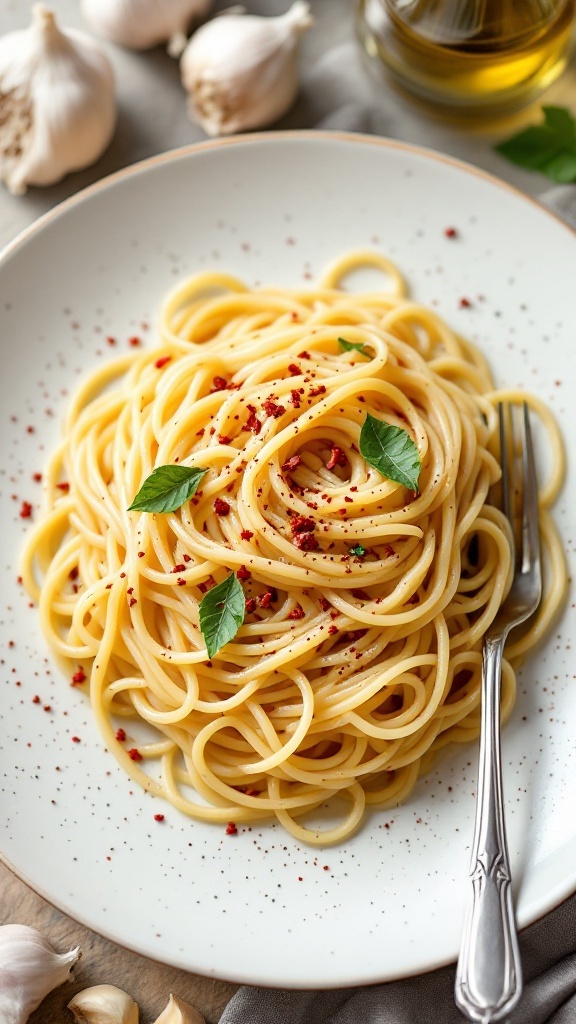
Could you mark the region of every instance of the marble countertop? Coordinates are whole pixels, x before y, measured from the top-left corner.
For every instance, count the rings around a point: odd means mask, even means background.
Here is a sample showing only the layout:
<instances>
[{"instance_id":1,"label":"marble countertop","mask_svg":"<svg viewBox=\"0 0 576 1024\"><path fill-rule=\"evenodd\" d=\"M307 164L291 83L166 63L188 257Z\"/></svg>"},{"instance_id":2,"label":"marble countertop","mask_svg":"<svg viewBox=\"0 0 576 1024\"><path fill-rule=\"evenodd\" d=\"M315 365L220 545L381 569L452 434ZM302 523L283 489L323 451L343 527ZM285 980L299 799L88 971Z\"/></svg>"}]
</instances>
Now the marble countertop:
<instances>
[{"instance_id":1,"label":"marble countertop","mask_svg":"<svg viewBox=\"0 0 576 1024\"><path fill-rule=\"evenodd\" d=\"M531 196L538 196L548 188L545 178L511 165L493 149L495 144L523 126L539 120L539 101L513 115L480 124L471 118L451 121L403 96L366 57L355 35L355 0L310 0L316 24L301 42L301 92L292 110L274 127L281 129L313 129L317 127L364 131L439 150L491 172ZM112 144L97 164L48 189L31 189L25 196L13 197L0 186L0 248L41 215L80 189L110 173L149 156L204 139L204 132L189 120L177 64L160 48L142 54L107 46L116 73L119 120ZM64 1006L74 992L93 983L110 982L129 990L140 1002L143 1024L156 1019L171 991L197 1006L210 1022L217 1021L235 987L153 964L91 933L53 909L0 864L0 922L18 921L38 926L61 951L79 943L84 953L73 983L49 996L30 1020L35 1024L62 1024L71 1018ZM543 102L576 108L576 62L574 58L566 72L547 92ZM20 0L0 0L0 35L28 24L30 8ZM51 0L62 24L84 29L77 0ZM286 0L246 0L246 6L252 13L273 14L286 10ZM229 0L217 0L214 10L229 7Z\"/></svg>"}]
</instances>

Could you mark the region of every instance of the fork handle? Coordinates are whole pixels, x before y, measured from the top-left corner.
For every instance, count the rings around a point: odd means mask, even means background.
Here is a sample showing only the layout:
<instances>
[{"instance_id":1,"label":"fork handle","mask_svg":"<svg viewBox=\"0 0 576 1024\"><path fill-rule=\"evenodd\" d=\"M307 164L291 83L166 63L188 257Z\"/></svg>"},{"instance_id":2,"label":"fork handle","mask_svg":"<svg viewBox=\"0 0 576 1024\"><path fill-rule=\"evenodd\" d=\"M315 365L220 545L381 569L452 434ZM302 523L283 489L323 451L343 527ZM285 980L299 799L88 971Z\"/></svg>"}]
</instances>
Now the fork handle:
<instances>
[{"instance_id":1,"label":"fork handle","mask_svg":"<svg viewBox=\"0 0 576 1024\"><path fill-rule=\"evenodd\" d=\"M482 667L482 698L478 789L475 826L470 871L472 887L456 975L455 1000L460 1010L472 1021L484 1024L500 1020L509 1013L519 1000L522 989L522 977L512 898L511 877L504 822L500 738L500 708L502 655L506 634L484 641Z\"/></svg>"}]
</instances>

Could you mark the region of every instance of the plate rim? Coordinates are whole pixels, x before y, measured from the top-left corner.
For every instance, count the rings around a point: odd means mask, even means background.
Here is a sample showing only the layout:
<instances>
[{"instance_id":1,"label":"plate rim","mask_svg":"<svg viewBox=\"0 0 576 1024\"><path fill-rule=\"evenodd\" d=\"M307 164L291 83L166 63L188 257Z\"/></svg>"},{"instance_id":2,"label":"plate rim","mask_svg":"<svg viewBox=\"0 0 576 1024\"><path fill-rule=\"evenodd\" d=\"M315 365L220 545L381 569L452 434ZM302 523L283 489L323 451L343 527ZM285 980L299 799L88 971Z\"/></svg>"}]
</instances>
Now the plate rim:
<instances>
[{"instance_id":1,"label":"plate rim","mask_svg":"<svg viewBox=\"0 0 576 1024\"><path fill-rule=\"evenodd\" d=\"M139 160L115 171L82 188L36 218L0 249L0 265L32 237L43 230L47 224L101 191L113 186L120 181L166 163L175 162L198 153L241 145L271 142L314 141L337 141L370 146L408 153L454 167L473 177L477 177L520 198L548 216L572 235L576 237L576 228L540 201L496 175L471 163L429 147L394 139L389 137L342 131L307 129L253 132L190 143Z\"/></svg>"}]
</instances>

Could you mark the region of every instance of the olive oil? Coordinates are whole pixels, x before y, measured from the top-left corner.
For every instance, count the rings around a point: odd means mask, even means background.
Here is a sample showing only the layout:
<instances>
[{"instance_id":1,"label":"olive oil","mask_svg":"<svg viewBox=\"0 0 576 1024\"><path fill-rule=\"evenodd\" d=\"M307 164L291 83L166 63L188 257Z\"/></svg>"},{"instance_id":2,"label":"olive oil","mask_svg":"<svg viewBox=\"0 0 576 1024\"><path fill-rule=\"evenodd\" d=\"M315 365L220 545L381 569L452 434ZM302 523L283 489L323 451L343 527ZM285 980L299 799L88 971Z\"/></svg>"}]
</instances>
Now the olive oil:
<instances>
[{"instance_id":1,"label":"olive oil","mask_svg":"<svg viewBox=\"0 0 576 1024\"><path fill-rule=\"evenodd\" d=\"M575 0L420 0L359 0L359 32L368 52L380 59L403 86L419 97L455 110L472 110L486 114L498 108L508 110L528 102L545 89L562 72L569 58L574 35Z\"/></svg>"}]
</instances>

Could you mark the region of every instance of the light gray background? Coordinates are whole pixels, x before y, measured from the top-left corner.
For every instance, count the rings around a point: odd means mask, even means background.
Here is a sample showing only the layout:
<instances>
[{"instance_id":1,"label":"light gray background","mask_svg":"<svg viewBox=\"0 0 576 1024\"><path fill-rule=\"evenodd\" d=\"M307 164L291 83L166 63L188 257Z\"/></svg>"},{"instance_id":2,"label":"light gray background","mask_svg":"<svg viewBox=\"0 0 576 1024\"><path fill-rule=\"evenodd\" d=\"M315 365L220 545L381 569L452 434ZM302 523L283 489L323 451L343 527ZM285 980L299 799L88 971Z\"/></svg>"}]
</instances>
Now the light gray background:
<instances>
[{"instance_id":1,"label":"light gray background","mask_svg":"<svg viewBox=\"0 0 576 1024\"><path fill-rule=\"evenodd\" d=\"M539 121L539 101L513 116L477 123L472 117L451 121L401 95L363 55L355 33L355 0L309 0L317 24L301 41L301 94L291 112L273 127L285 129L325 127L364 131L427 146L468 161L495 174L532 196L540 196L548 186L539 175L513 167L494 151L494 144L528 123ZM111 146L97 164L46 190L31 189L24 197L12 197L0 185L0 247L57 203L109 173L148 156L203 139L205 134L187 116L185 95L180 84L178 66L161 48L141 54L106 46L117 76L118 124ZM32 1024L61 1024L72 1019L64 1006L73 993L90 984L114 983L128 990L140 1004L142 1024L154 1020L166 1003L170 991L195 1004L210 1022L218 1020L235 987L154 965L90 933L54 910L0 865L0 922L18 921L39 927L61 951L79 943L84 953L73 983L49 996L31 1019ZM576 113L576 60L542 98L547 103L568 106ZM31 6L21 0L0 0L0 35L27 25ZM84 28L78 0L48 0L63 25ZM288 9L288 0L243 0L251 13L276 14ZM230 0L215 0L214 11L230 6ZM564 189L562 199L572 198Z\"/></svg>"}]
</instances>

